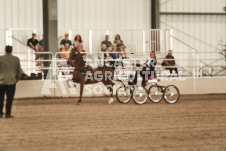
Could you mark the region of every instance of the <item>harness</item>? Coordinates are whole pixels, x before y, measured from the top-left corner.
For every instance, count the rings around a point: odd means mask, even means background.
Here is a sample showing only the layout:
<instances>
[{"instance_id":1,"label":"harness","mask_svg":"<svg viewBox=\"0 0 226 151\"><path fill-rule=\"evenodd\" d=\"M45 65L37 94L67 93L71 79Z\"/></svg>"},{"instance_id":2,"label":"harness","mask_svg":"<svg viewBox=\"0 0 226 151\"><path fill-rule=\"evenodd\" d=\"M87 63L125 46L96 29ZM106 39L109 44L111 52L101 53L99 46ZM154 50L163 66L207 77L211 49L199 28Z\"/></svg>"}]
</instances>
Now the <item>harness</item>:
<instances>
[{"instance_id":1,"label":"harness","mask_svg":"<svg viewBox=\"0 0 226 151\"><path fill-rule=\"evenodd\" d=\"M78 71L79 72L83 74L81 75L85 75L87 72L88 71L91 71L92 76L93 74L93 70L91 66L86 66L82 69L79 69L75 67L74 70L74 71ZM77 61L76 62L73 58L71 61L70 59L70 62L75 64ZM88 70L88 67L90 67L90 69ZM85 83L88 84L88 81ZM85 61L84 63L86 63Z\"/></svg>"},{"instance_id":2,"label":"harness","mask_svg":"<svg viewBox=\"0 0 226 151\"><path fill-rule=\"evenodd\" d=\"M84 74L88 71L87 70L75 69L73 70L76 71L82 72L82 74Z\"/></svg>"}]
</instances>

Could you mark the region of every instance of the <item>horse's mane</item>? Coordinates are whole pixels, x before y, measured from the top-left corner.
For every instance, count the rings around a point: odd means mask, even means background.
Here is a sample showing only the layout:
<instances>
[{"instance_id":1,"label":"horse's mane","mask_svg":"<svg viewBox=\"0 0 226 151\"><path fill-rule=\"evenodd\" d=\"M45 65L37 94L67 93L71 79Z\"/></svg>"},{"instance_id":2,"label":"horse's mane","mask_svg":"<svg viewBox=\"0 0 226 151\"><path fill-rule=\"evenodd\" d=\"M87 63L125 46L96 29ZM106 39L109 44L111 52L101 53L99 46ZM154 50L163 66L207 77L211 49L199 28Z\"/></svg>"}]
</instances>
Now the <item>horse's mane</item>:
<instances>
[{"instance_id":1,"label":"horse's mane","mask_svg":"<svg viewBox=\"0 0 226 151\"><path fill-rule=\"evenodd\" d=\"M85 67L86 61L84 61L82 56L80 52L79 51L76 57L77 57L77 62L76 60L77 64L75 64L80 66L78 67Z\"/></svg>"}]
</instances>

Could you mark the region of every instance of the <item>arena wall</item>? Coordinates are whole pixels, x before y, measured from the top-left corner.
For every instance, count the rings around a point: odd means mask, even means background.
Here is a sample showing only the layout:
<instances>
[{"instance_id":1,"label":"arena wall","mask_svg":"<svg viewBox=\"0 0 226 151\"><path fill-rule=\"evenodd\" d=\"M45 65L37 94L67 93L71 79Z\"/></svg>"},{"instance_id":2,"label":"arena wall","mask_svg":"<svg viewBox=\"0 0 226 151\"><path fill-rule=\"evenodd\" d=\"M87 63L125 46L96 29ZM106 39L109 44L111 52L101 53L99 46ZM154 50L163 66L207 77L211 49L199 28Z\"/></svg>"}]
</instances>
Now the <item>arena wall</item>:
<instances>
[{"instance_id":1,"label":"arena wall","mask_svg":"<svg viewBox=\"0 0 226 151\"><path fill-rule=\"evenodd\" d=\"M76 88L68 88L66 81L50 81L34 80L28 81L30 80L26 81L21 81L17 84L17 88L15 98L24 98L47 97L78 97L80 92L79 88L80 88L79 84L76 84ZM163 85L175 85L179 88L180 92L182 95L189 94L221 94L226 93L226 85L223 83L226 83L226 78L185 78L171 79L171 80L167 78L168 79L162 79L160 83L158 84ZM85 87L83 96L85 97L102 96L107 96L107 92L108 92L105 87L102 83L97 83L99 84L90 85L86 85ZM120 82L115 82L117 86L114 86L114 95L116 91L116 88L120 86ZM56 87L54 89L54 82Z\"/></svg>"}]
</instances>

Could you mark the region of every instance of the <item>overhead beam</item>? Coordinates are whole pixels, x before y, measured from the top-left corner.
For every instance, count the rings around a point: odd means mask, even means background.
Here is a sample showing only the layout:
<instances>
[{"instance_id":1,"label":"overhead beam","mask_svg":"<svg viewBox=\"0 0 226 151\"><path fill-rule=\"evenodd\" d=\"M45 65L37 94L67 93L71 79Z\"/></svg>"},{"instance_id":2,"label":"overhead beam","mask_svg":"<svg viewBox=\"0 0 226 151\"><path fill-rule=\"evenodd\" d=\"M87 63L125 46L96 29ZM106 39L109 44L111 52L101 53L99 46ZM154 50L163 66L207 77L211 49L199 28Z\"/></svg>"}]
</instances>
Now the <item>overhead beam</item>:
<instances>
[{"instance_id":1,"label":"overhead beam","mask_svg":"<svg viewBox=\"0 0 226 151\"><path fill-rule=\"evenodd\" d=\"M205 12L160 12L160 15L226 15L226 13L219 13Z\"/></svg>"}]
</instances>

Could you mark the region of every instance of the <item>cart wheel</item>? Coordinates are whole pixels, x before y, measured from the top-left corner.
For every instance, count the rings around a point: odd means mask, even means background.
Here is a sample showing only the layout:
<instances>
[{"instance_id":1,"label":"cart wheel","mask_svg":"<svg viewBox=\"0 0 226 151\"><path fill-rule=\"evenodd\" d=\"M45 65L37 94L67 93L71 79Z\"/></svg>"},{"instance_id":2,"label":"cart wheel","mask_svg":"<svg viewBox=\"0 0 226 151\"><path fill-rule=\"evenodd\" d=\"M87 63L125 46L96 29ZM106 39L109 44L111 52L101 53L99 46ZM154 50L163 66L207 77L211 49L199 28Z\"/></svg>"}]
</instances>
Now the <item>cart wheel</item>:
<instances>
[{"instance_id":1,"label":"cart wheel","mask_svg":"<svg viewBox=\"0 0 226 151\"><path fill-rule=\"evenodd\" d=\"M141 86L135 86L133 91L132 92L133 101L137 104L141 105L142 104L146 103L147 99L148 99L147 90L145 87Z\"/></svg>"},{"instance_id":2,"label":"cart wheel","mask_svg":"<svg viewBox=\"0 0 226 151\"><path fill-rule=\"evenodd\" d=\"M172 104L176 103L179 99L180 95L179 91L177 87L173 85L170 85L166 87L164 93L164 99L167 103Z\"/></svg>"},{"instance_id":3,"label":"cart wheel","mask_svg":"<svg viewBox=\"0 0 226 151\"><path fill-rule=\"evenodd\" d=\"M149 88L148 92L148 96L150 100L151 101L155 103L156 103L160 102L163 97L163 94L162 87L154 85L153 85Z\"/></svg>"},{"instance_id":4,"label":"cart wheel","mask_svg":"<svg viewBox=\"0 0 226 151\"><path fill-rule=\"evenodd\" d=\"M117 90L116 93L116 97L118 101L119 102L125 104L129 102L132 96L131 93L130 87L125 85L121 85Z\"/></svg>"}]
</instances>

